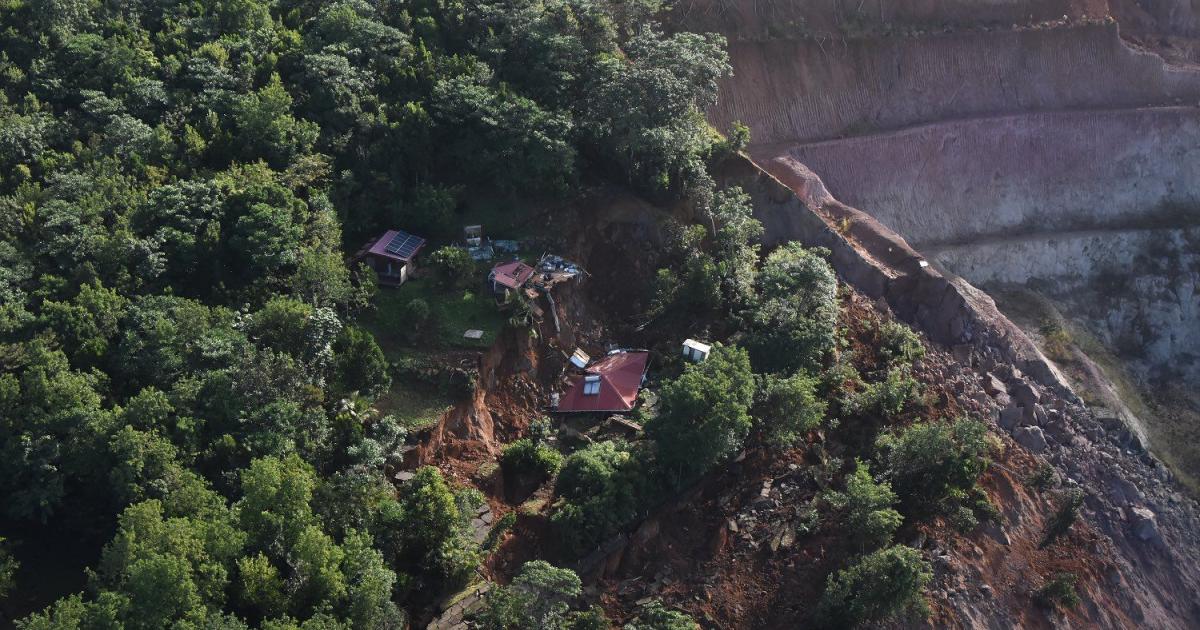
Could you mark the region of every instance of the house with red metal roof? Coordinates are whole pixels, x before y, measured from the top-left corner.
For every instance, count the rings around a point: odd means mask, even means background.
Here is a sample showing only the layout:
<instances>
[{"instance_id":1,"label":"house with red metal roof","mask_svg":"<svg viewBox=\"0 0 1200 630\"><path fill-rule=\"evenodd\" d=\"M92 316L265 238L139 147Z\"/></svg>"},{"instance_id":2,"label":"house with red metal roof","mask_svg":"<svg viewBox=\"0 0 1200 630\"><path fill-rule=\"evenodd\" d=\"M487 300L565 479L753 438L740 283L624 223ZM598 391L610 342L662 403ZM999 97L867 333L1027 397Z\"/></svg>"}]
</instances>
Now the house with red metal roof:
<instances>
[{"instance_id":1,"label":"house with red metal roof","mask_svg":"<svg viewBox=\"0 0 1200 630\"><path fill-rule=\"evenodd\" d=\"M520 261L513 261L495 265L489 275L489 280L493 293L500 295L504 295L511 291L519 290L534 274L534 268Z\"/></svg>"},{"instance_id":2,"label":"house with red metal roof","mask_svg":"<svg viewBox=\"0 0 1200 630\"><path fill-rule=\"evenodd\" d=\"M387 286L399 286L407 280L415 268L415 258L426 243L425 239L400 230L389 230L376 240L368 243L356 254L355 259L363 261L376 272L380 284Z\"/></svg>"},{"instance_id":3,"label":"house with red metal roof","mask_svg":"<svg viewBox=\"0 0 1200 630\"><path fill-rule=\"evenodd\" d=\"M568 413L608 412L613 413L628 412L636 406L640 389L643 383L648 363L649 353L644 351L616 351L592 363L580 373L572 377L570 385L559 399L557 411Z\"/></svg>"}]
</instances>

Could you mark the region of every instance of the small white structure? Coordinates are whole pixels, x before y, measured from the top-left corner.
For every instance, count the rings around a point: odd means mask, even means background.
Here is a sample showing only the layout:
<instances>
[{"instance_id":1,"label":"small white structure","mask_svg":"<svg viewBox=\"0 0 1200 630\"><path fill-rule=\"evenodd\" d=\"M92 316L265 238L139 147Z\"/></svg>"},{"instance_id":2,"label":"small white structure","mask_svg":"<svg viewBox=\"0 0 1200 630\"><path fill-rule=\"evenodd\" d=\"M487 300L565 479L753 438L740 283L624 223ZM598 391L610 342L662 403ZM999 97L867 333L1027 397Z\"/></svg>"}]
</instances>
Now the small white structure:
<instances>
[{"instance_id":1,"label":"small white structure","mask_svg":"<svg viewBox=\"0 0 1200 630\"><path fill-rule=\"evenodd\" d=\"M576 349L570 358L570 363L578 369L583 370L590 364L590 356L581 349Z\"/></svg>"},{"instance_id":2,"label":"small white structure","mask_svg":"<svg viewBox=\"0 0 1200 630\"><path fill-rule=\"evenodd\" d=\"M707 344L691 339L686 339L682 346L682 353L685 358L695 363L699 363L705 361L708 357L711 351L711 345Z\"/></svg>"},{"instance_id":3,"label":"small white structure","mask_svg":"<svg viewBox=\"0 0 1200 630\"><path fill-rule=\"evenodd\" d=\"M482 225L470 225L463 228L463 236L464 240L469 247L480 247L482 243Z\"/></svg>"},{"instance_id":4,"label":"small white structure","mask_svg":"<svg viewBox=\"0 0 1200 630\"><path fill-rule=\"evenodd\" d=\"M600 391L601 379L600 375L586 375L584 379L583 394L586 395L599 395Z\"/></svg>"}]
</instances>

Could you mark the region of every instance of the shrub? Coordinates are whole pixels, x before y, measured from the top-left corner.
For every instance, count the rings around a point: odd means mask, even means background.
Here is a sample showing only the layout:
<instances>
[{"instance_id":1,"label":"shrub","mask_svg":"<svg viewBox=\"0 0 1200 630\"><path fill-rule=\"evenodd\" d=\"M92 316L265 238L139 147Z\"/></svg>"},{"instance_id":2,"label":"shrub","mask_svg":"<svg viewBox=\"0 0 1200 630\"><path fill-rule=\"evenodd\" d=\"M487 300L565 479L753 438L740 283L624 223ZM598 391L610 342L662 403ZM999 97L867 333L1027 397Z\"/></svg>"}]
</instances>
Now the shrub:
<instances>
[{"instance_id":1,"label":"shrub","mask_svg":"<svg viewBox=\"0 0 1200 630\"><path fill-rule=\"evenodd\" d=\"M914 361L924 357L926 350L919 337L912 329L901 323L894 321L889 321L882 324L879 329L879 352L889 366L902 365L909 365Z\"/></svg>"},{"instance_id":2,"label":"shrub","mask_svg":"<svg viewBox=\"0 0 1200 630\"><path fill-rule=\"evenodd\" d=\"M466 249L450 246L443 246L429 255L429 263L436 270L439 279L443 286L465 289L475 284L475 263Z\"/></svg>"},{"instance_id":3,"label":"shrub","mask_svg":"<svg viewBox=\"0 0 1200 630\"><path fill-rule=\"evenodd\" d=\"M963 505L959 505L948 512L951 525L961 533L965 534L974 530L979 525L979 520L974 512L970 507Z\"/></svg>"},{"instance_id":4,"label":"shrub","mask_svg":"<svg viewBox=\"0 0 1200 630\"><path fill-rule=\"evenodd\" d=\"M356 390L369 397L375 397L387 390L391 383L388 361L372 335L360 327L351 325L343 329L333 344L334 356L334 391L343 396Z\"/></svg>"},{"instance_id":5,"label":"shrub","mask_svg":"<svg viewBox=\"0 0 1200 630\"><path fill-rule=\"evenodd\" d=\"M892 416L900 413L906 406L920 395L920 385L905 368L889 369L884 380L866 385L863 390L849 394L843 402L843 410L853 415L879 414L885 416Z\"/></svg>"},{"instance_id":6,"label":"shrub","mask_svg":"<svg viewBox=\"0 0 1200 630\"><path fill-rule=\"evenodd\" d=\"M624 626L624 630L695 630L700 627L690 616L678 611L667 609L660 599L655 599L644 606L635 619Z\"/></svg>"},{"instance_id":7,"label":"shrub","mask_svg":"<svg viewBox=\"0 0 1200 630\"><path fill-rule=\"evenodd\" d=\"M1077 519L1079 510L1084 500L1084 492L1079 489L1073 489L1060 495L1056 512L1047 524L1044 536L1038 548L1046 548L1067 532Z\"/></svg>"},{"instance_id":8,"label":"shrub","mask_svg":"<svg viewBox=\"0 0 1200 630\"><path fill-rule=\"evenodd\" d=\"M4 538L0 536L0 601L5 598L15 585L15 576L16 572L19 567L19 562L12 557Z\"/></svg>"},{"instance_id":9,"label":"shrub","mask_svg":"<svg viewBox=\"0 0 1200 630\"><path fill-rule=\"evenodd\" d=\"M789 243L773 251L763 264L758 280L760 304L752 312L751 331L747 343L756 371L790 374L800 369L817 370L834 346L838 312L836 276L818 250L808 250L795 243Z\"/></svg>"},{"instance_id":10,"label":"shrub","mask_svg":"<svg viewBox=\"0 0 1200 630\"><path fill-rule=\"evenodd\" d=\"M1055 484L1056 480L1056 474L1054 468L1048 463L1042 460L1034 472L1030 474L1026 480L1026 485L1037 490L1041 491Z\"/></svg>"},{"instance_id":11,"label":"shrub","mask_svg":"<svg viewBox=\"0 0 1200 630\"><path fill-rule=\"evenodd\" d=\"M827 491L823 498L834 508L843 512L842 521L849 536L863 548L878 548L890 542L894 533L904 519L893 507L898 501L888 482L877 482L872 478L868 465L859 460L853 473L847 476L845 492Z\"/></svg>"},{"instance_id":12,"label":"shrub","mask_svg":"<svg viewBox=\"0 0 1200 630\"><path fill-rule=\"evenodd\" d=\"M572 454L567 458L557 479L556 490L561 500L551 517L560 540L569 551L579 554L585 553L602 541L612 536L636 517L646 500L648 484L640 458L623 443L612 442L594 444Z\"/></svg>"},{"instance_id":13,"label":"shrub","mask_svg":"<svg viewBox=\"0 0 1200 630\"><path fill-rule=\"evenodd\" d=\"M403 324L400 328L409 343L414 343L424 337L429 327L431 315L431 308L427 301L421 298L415 298L402 305L397 321Z\"/></svg>"},{"instance_id":14,"label":"shrub","mask_svg":"<svg viewBox=\"0 0 1200 630\"><path fill-rule=\"evenodd\" d=\"M479 562L480 556L477 544L472 540L469 524L471 512L463 509L477 503L481 498L478 494L461 491L456 494L436 468L426 466L417 470L413 479L406 483L393 510L380 515L379 532L384 548L397 554L397 562L421 567L429 581L419 585L427 592L434 593L446 588L455 588L465 583Z\"/></svg>"},{"instance_id":15,"label":"shrub","mask_svg":"<svg viewBox=\"0 0 1200 630\"><path fill-rule=\"evenodd\" d=\"M1076 608L1081 602L1076 590L1077 575L1067 572L1061 572L1056 574L1040 588L1036 591L1034 596L1036 601L1043 606L1050 608L1061 606L1068 608Z\"/></svg>"},{"instance_id":16,"label":"shrub","mask_svg":"<svg viewBox=\"0 0 1200 630\"><path fill-rule=\"evenodd\" d=\"M578 576L571 570L555 567L544 561L535 560L525 563L510 585L495 587L487 596L486 605L476 621L476 627L497 630L533 630L574 628L578 617L594 622L595 611L572 612L570 603L582 593L582 585Z\"/></svg>"},{"instance_id":17,"label":"shrub","mask_svg":"<svg viewBox=\"0 0 1200 630\"><path fill-rule=\"evenodd\" d=\"M905 429L886 433L880 436L876 442L879 460L885 467L885 475L901 499L902 511L909 516L935 513L943 509L945 500L962 496L975 485L978 478L989 465L987 454L986 426L978 421L963 418L952 422L916 423Z\"/></svg>"},{"instance_id":18,"label":"shrub","mask_svg":"<svg viewBox=\"0 0 1200 630\"><path fill-rule=\"evenodd\" d=\"M929 613L923 598L923 590L932 578L931 569L916 549L899 545L876 551L861 558L854 564L830 576L816 611L817 621L824 626L834 628L853 627L865 622L886 619L908 610L925 616Z\"/></svg>"},{"instance_id":19,"label":"shrub","mask_svg":"<svg viewBox=\"0 0 1200 630\"><path fill-rule=\"evenodd\" d=\"M553 476L561 467L563 460L562 455L554 449L527 438L512 443L503 450L500 462L506 478L516 478L523 477L535 480L539 483Z\"/></svg>"},{"instance_id":20,"label":"shrub","mask_svg":"<svg viewBox=\"0 0 1200 630\"><path fill-rule=\"evenodd\" d=\"M664 384L660 390L658 415L647 424L646 432L656 442L659 462L676 485L692 480L706 472L719 461L739 450L752 425L749 409L754 393L754 379L746 352L736 347L723 347L717 343L706 362L688 365L679 377Z\"/></svg>"},{"instance_id":21,"label":"shrub","mask_svg":"<svg viewBox=\"0 0 1200 630\"><path fill-rule=\"evenodd\" d=\"M766 441L775 447L784 448L792 446L806 433L816 428L824 417L827 406L817 395L818 380L802 371L788 378L766 376L761 393L762 401L759 405L756 416L761 420Z\"/></svg>"},{"instance_id":22,"label":"shrub","mask_svg":"<svg viewBox=\"0 0 1200 630\"><path fill-rule=\"evenodd\" d=\"M481 546L485 551L494 549L503 535L509 531L516 524L517 514L514 510L503 515L489 531Z\"/></svg>"}]
</instances>

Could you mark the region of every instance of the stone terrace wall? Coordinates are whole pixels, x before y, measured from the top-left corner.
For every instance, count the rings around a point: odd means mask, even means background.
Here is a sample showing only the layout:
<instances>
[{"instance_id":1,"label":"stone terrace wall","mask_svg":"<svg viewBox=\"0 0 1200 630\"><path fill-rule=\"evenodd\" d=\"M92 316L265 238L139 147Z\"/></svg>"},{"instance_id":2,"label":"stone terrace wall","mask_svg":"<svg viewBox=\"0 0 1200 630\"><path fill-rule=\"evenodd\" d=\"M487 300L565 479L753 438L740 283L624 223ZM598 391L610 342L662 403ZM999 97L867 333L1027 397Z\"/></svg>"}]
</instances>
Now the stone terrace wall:
<instances>
[{"instance_id":1,"label":"stone terrace wall","mask_svg":"<svg viewBox=\"0 0 1200 630\"><path fill-rule=\"evenodd\" d=\"M1150 221L1196 222L1200 216L1169 216L1200 205L1200 107L1071 112L976 119L924 126L892 133L755 151L756 160L770 169L789 167L773 160L777 150L815 171L835 197L854 207L869 208L873 216L899 233L920 250L931 245L956 243L1021 233L1077 230L1117 225L1145 225Z\"/></svg>"},{"instance_id":2,"label":"stone terrace wall","mask_svg":"<svg viewBox=\"0 0 1200 630\"><path fill-rule=\"evenodd\" d=\"M813 141L892 130L930 122L1022 112L1121 108L1200 103L1200 72L1167 65L1156 55L1135 50L1122 43L1115 25L1092 25L1072 28L964 33L916 38L901 37L840 42L785 41L743 42L729 46L735 76L723 82L718 104L709 111L709 119L720 129L727 129L734 120L750 125L754 145Z\"/></svg>"}]
</instances>

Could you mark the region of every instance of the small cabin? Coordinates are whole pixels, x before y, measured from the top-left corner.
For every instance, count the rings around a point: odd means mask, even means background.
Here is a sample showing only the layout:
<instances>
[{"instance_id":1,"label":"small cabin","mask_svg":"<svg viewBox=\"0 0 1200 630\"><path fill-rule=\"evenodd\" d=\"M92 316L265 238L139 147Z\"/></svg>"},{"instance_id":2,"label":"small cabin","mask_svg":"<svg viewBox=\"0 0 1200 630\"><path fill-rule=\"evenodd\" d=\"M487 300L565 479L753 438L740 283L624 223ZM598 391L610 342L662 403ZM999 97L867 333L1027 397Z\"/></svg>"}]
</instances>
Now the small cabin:
<instances>
[{"instance_id":1,"label":"small cabin","mask_svg":"<svg viewBox=\"0 0 1200 630\"><path fill-rule=\"evenodd\" d=\"M488 279L493 293L499 296L505 296L508 292L521 289L534 273L534 269L519 260L496 265L491 271Z\"/></svg>"},{"instance_id":2,"label":"small cabin","mask_svg":"<svg viewBox=\"0 0 1200 630\"><path fill-rule=\"evenodd\" d=\"M415 269L416 257L426 243L425 239L400 230L389 230L376 240L366 245L356 258L361 260L377 273L380 286L398 286L405 283Z\"/></svg>"},{"instance_id":3,"label":"small cabin","mask_svg":"<svg viewBox=\"0 0 1200 630\"><path fill-rule=\"evenodd\" d=\"M691 362L698 363L705 361L708 357L711 351L711 345L707 344L692 339L688 339L683 342L682 351L683 356Z\"/></svg>"}]
</instances>

